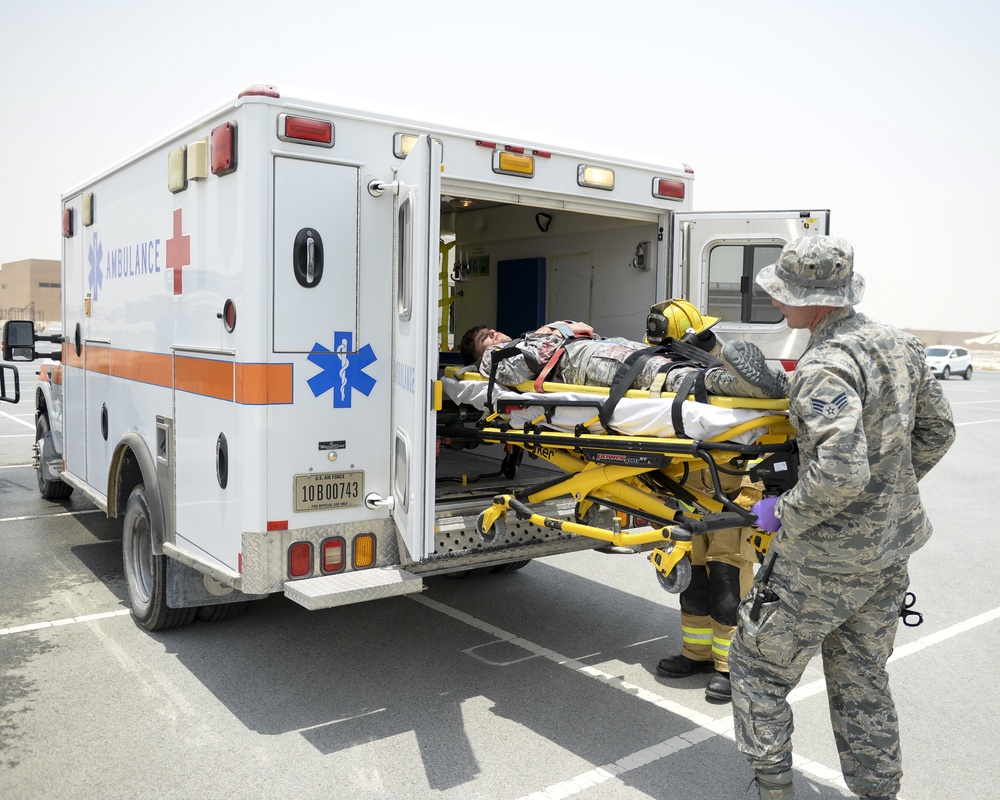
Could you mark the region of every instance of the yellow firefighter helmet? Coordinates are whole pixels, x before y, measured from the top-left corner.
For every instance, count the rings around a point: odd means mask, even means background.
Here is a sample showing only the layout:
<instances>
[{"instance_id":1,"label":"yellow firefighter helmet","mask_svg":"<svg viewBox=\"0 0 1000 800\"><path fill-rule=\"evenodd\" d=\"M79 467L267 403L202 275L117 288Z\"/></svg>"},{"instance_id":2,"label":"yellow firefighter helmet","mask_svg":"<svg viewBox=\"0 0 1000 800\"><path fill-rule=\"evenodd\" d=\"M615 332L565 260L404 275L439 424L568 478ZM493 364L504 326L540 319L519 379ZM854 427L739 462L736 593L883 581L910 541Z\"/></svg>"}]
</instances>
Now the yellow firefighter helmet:
<instances>
[{"instance_id":1,"label":"yellow firefighter helmet","mask_svg":"<svg viewBox=\"0 0 1000 800\"><path fill-rule=\"evenodd\" d=\"M660 344L666 338L681 339L687 331L692 329L697 334L707 330L718 322L718 318L701 314L691 302L681 298L675 298L657 304L651 307L647 318L646 343L653 345Z\"/></svg>"}]
</instances>

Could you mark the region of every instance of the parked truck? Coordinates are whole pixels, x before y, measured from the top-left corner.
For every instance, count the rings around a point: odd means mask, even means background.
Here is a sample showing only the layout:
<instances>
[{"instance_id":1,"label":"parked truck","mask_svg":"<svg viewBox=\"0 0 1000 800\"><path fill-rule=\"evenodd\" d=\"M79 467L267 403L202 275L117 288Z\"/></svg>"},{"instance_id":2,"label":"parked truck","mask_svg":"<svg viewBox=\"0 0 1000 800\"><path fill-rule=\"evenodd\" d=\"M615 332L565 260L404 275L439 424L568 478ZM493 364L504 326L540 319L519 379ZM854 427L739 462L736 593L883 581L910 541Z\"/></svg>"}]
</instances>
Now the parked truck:
<instances>
[{"instance_id":1,"label":"parked truck","mask_svg":"<svg viewBox=\"0 0 1000 800\"><path fill-rule=\"evenodd\" d=\"M503 537L487 543L476 531L476 517L498 486L511 492L533 467L510 468L503 453L450 447L437 433L441 365L454 362L461 332L480 322L514 334L554 319L587 319L603 334L641 339L650 304L672 296L685 296L705 313L720 317L719 336L753 338L772 361L790 366L803 344L752 280L791 237L828 233L828 212L821 210L713 214L692 211L693 170L681 162L650 163L351 107L314 95L255 84L201 118L66 193L62 199L62 332L49 347L56 359L42 365L36 399L36 458L40 494L56 500L77 491L123 524L123 561L132 613L150 631L232 615L250 600L278 592L311 609L419 591L425 576L513 570L535 557L593 547L599 542L513 521ZM5 326L4 358L23 361L47 355L27 321ZM554 503L543 512L556 519L573 516L573 504Z\"/></svg>"}]
</instances>

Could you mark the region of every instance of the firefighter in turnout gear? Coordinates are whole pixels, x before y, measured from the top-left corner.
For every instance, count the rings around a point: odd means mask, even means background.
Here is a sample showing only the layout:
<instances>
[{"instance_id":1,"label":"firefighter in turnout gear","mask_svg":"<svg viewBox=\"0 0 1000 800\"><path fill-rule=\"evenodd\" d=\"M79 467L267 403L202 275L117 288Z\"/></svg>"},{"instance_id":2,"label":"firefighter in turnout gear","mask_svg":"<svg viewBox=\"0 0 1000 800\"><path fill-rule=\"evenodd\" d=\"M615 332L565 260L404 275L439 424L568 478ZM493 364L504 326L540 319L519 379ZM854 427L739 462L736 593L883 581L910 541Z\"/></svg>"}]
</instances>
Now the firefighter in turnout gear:
<instances>
[{"instance_id":1,"label":"firefighter in turnout gear","mask_svg":"<svg viewBox=\"0 0 1000 800\"><path fill-rule=\"evenodd\" d=\"M713 532L693 538L691 555L692 575L690 586L680 594L682 641L681 653L661 659L657 666L657 674L665 678L678 679L704 672L714 672L706 687L706 699L717 702L728 702L731 698L728 657L731 638L735 629L740 598L749 590L753 577L754 550L748 541L752 531L744 528ZM652 306L647 322L646 342L659 345L666 338L689 342L710 353L716 352L721 348L711 328L718 320L714 317L704 316L688 301L677 298ZM720 477L723 488L734 502L748 509L760 498L760 491L748 480L722 473ZM711 490L710 475L702 470L692 478Z\"/></svg>"}]
</instances>

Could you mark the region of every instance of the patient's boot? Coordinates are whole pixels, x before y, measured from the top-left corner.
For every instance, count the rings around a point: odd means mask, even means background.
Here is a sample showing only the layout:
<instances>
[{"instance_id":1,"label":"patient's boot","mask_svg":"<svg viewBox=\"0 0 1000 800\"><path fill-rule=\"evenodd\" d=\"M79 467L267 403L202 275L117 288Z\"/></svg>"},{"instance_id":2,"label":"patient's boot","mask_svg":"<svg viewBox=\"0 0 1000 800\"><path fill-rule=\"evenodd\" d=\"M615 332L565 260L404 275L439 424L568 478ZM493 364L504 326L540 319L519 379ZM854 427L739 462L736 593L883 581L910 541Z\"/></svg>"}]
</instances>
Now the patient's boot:
<instances>
[{"instance_id":1,"label":"patient's boot","mask_svg":"<svg viewBox=\"0 0 1000 800\"><path fill-rule=\"evenodd\" d=\"M794 800L794 789L792 784L793 774L791 770L776 774L757 774L756 779L760 800Z\"/></svg>"},{"instance_id":2,"label":"patient's boot","mask_svg":"<svg viewBox=\"0 0 1000 800\"><path fill-rule=\"evenodd\" d=\"M788 380L786 375L769 367L763 354L755 344L741 340L728 341L723 347L720 356L726 368L713 370L706 374L706 388L711 394L756 398L782 398L788 395Z\"/></svg>"}]
</instances>

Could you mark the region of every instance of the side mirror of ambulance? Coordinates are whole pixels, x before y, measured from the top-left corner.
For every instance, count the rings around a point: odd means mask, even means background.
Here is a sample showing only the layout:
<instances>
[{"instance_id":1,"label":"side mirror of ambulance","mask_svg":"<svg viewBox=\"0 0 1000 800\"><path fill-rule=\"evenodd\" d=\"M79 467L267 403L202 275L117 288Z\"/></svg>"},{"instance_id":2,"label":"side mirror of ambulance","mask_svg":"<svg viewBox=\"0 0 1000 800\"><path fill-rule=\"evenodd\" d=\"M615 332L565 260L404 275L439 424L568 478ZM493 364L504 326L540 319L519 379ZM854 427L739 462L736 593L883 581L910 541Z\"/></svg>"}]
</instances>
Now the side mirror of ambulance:
<instances>
[{"instance_id":1,"label":"side mirror of ambulance","mask_svg":"<svg viewBox=\"0 0 1000 800\"><path fill-rule=\"evenodd\" d=\"M30 321L12 320L4 323L3 330L3 342L2 353L4 361L33 361L36 356L34 347L35 341L34 323Z\"/></svg>"}]
</instances>

